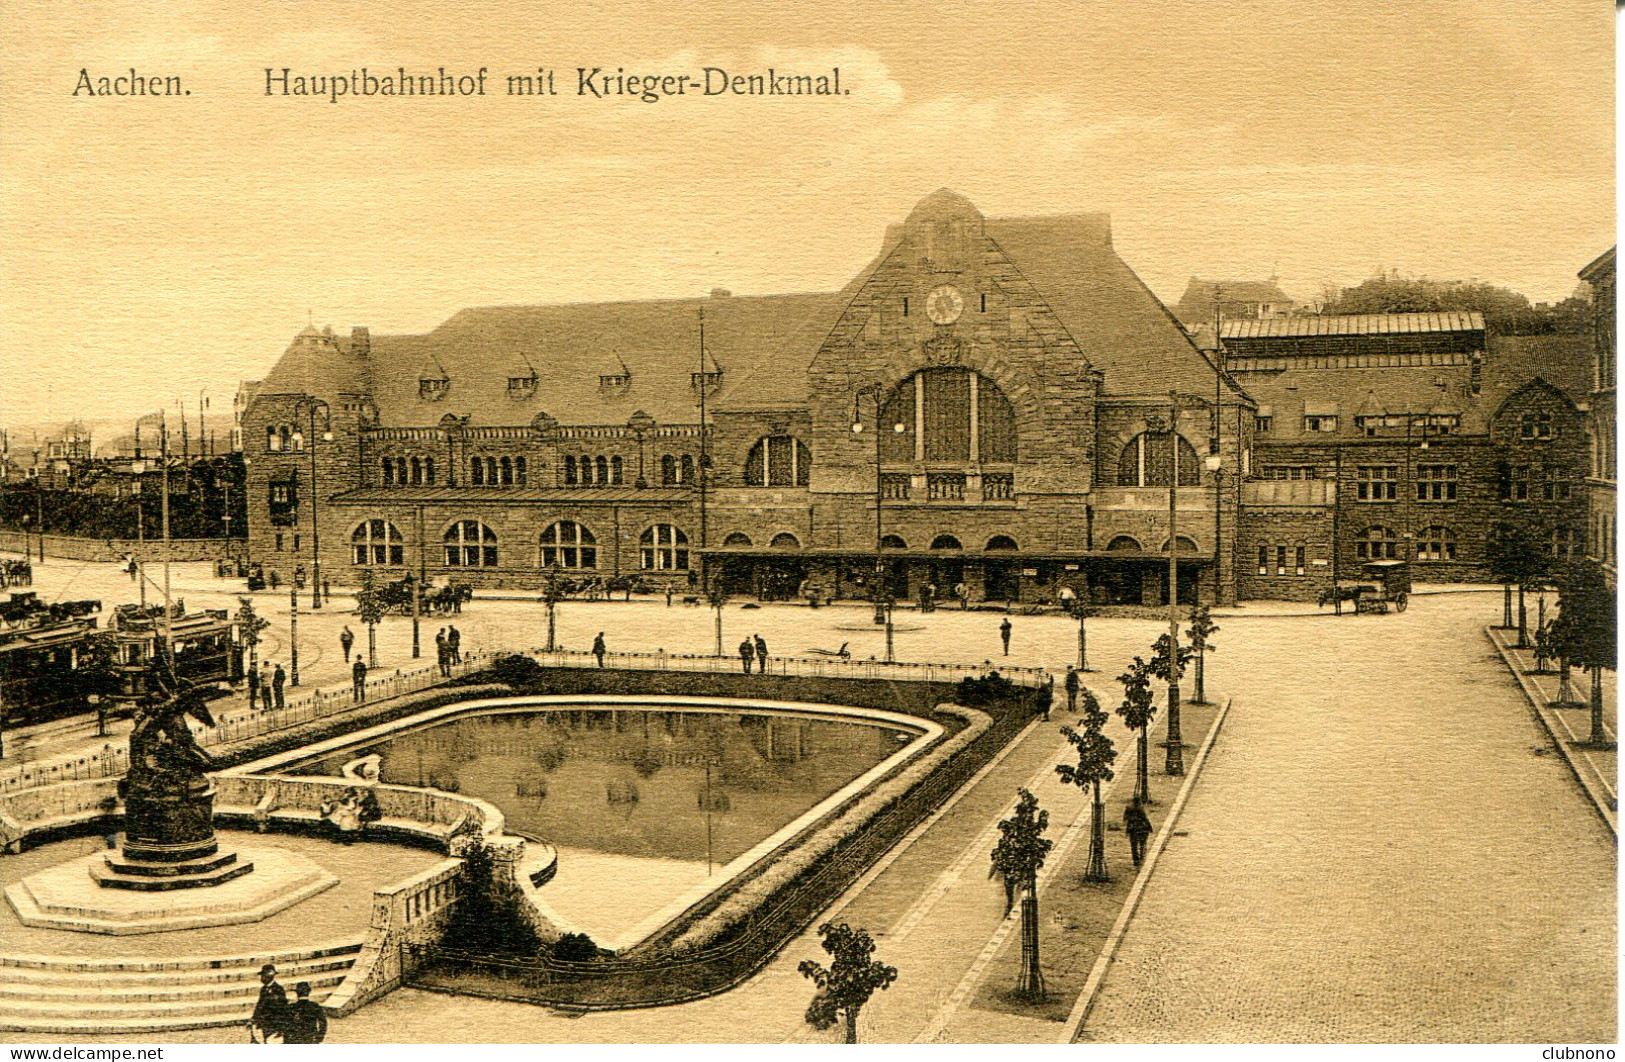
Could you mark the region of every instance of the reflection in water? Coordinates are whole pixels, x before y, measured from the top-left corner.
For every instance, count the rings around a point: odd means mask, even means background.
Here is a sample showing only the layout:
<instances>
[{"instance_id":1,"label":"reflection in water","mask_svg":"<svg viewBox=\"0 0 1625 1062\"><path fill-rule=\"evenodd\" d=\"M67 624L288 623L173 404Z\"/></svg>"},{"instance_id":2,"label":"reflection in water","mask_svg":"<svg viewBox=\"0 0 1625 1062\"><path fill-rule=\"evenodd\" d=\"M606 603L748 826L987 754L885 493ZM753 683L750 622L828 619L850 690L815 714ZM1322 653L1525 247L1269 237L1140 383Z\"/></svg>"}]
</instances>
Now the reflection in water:
<instances>
[{"instance_id":1,"label":"reflection in water","mask_svg":"<svg viewBox=\"0 0 1625 1062\"><path fill-rule=\"evenodd\" d=\"M336 775L344 764L362 755L379 754L384 783L427 786L484 798L504 810L511 830L564 846L617 854L706 861L708 824L712 857L718 865L735 858L900 748L911 737L907 731L859 722L839 722L780 715L589 709L470 716L399 734L288 768L289 774Z\"/></svg>"}]
</instances>

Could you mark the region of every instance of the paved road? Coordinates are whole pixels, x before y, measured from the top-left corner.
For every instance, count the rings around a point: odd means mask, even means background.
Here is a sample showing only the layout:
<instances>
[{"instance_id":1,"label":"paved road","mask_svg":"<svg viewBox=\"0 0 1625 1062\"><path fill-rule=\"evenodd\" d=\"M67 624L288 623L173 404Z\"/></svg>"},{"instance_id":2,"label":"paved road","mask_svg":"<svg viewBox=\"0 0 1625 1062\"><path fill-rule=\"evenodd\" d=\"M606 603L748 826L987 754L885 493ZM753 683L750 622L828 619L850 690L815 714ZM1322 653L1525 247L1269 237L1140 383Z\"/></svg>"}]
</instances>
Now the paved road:
<instances>
[{"instance_id":1,"label":"paved road","mask_svg":"<svg viewBox=\"0 0 1625 1062\"><path fill-rule=\"evenodd\" d=\"M1356 617L1317 627L1312 658L1233 625L1224 660L1248 679L1182 821L1190 836L1172 839L1085 1029L1085 1039L1104 1042L1389 1041L1508 1042L1613 1042L1616 1031L1616 853L1606 832L1556 754L1537 755L1548 743L1483 634L1484 598L1433 597L1402 616Z\"/></svg>"}]
</instances>

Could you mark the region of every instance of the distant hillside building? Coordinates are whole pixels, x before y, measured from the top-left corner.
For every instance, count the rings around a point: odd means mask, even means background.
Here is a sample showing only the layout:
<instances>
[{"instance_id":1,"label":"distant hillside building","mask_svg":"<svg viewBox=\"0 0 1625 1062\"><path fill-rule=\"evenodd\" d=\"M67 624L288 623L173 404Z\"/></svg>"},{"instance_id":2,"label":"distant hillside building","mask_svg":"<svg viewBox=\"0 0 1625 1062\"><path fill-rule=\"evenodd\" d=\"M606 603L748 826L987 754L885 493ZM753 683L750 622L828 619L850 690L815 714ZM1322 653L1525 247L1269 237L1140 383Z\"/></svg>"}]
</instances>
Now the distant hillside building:
<instances>
[{"instance_id":1,"label":"distant hillside building","mask_svg":"<svg viewBox=\"0 0 1625 1062\"><path fill-rule=\"evenodd\" d=\"M1265 320L1290 316L1296 308L1296 302L1278 288L1275 278L1265 281L1208 281L1192 277L1174 311L1181 323L1191 330L1204 326L1212 329L1217 305L1224 319Z\"/></svg>"}]
</instances>

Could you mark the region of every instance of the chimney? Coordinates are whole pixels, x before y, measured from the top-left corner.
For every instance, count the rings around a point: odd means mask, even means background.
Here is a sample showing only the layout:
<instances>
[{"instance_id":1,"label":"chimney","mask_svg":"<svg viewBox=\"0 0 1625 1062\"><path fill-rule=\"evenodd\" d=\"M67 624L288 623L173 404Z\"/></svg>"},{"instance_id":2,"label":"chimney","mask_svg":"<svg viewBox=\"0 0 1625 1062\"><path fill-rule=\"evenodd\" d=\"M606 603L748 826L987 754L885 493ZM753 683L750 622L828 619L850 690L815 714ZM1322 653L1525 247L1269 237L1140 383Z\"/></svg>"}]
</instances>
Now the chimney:
<instances>
[{"instance_id":1,"label":"chimney","mask_svg":"<svg viewBox=\"0 0 1625 1062\"><path fill-rule=\"evenodd\" d=\"M361 356L365 357L370 355L370 335L368 327L352 327L351 342L352 352Z\"/></svg>"}]
</instances>

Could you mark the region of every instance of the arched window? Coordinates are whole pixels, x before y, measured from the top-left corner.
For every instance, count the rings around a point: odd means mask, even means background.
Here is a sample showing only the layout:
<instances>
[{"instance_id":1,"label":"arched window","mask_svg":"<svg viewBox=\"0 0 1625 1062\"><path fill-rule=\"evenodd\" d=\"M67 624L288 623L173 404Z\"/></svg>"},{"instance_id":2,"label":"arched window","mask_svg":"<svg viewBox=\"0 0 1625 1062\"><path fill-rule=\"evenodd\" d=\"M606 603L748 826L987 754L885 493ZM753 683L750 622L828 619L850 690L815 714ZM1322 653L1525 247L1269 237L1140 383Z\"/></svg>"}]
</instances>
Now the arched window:
<instances>
[{"instance_id":1,"label":"arched window","mask_svg":"<svg viewBox=\"0 0 1625 1062\"><path fill-rule=\"evenodd\" d=\"M808 486L811 457L809 448L798 439L789 435L764 436L748 453L745 469L745 483L749 486Z\"/></svg>"},{"instance_id":2,"label":"arched window","mask_svg":"<svg viewBox=\"0 0 1625 1062\"><path fill-rule=\"evenodd\" d=\"M1197 552L1198 547L1195 541L1185 535L1178 536L1179 551L1183 554L1193 554ZM1168 552L1169 546L1169 540L1164 540L1161 549L1164 553Z\"/></svg>"},{"instance_id":3,"label":"arched window","mask_svg":"<svg viewBox=\"0 0 1625 1062\"><path fill-rule=\"evenodd\" d=\"M494 457L486 457L486 473L487 485L495 486L500 484L498 460Z\"/></svg>"},{"instance_id":4,"label":"arched window","mask_svg":"<svg viewBox=\"0 0 1625 1062\"><path fill-rule=\"evenodd\" d=\"M679 463L679 483L684 484L692 484L695 479L695 463L692 455L683 454Z\"/></svg>"},{"instance_id":5,"label":"arched window","mask_svg":"<svg viewBox=\"0 0 1625 1062\"><path fill-rule=\"evenodd\" d=\"M481 522L474 520L462 520L453 524L444 534L446 565L456 567L495 567L498 561L497 538L494 532Z\"/></svg>"},{"instance_id":6,"label":"arched window","mask_svg":"<svg viewBox=\"0 0 1625 1062\"><path fill-rule=\"evenodd\" d=\"M291 450L303 452L305 443L304 437L302 432L294 430L291 435Z\"/></svg>"},{"instance_id":7,"label":"arched window","mask_svg":"<svg viewBox=\"0 0 1625 1062\"><path fill-rule=\"evenodd\" d=\"M541 535L541 563L543 567L576 568L592 569L597 567L596 539L589 529L573 521L561 521L548 526Z\"/></svg>"},{"instance_id":8,"label":"arched window","mask_svg":"<svg viewBox=\"0 0 1625 1062\"><path fill-rule=\"evenodd\" d=\"M800 548L800 542L795 535L788 533L779 533L773 537L770 543L770 548L775 549L795 550Z\"/></svg>"},{"instance_id":9,"label":"arched window","mask_svg":"<svg viewBox=\"0 0 1625 1062\"><path fill-rule=\"evenodd\" d=\"M395 483L395 466L392 458L386 457L381 460L382 480L384 486L393 486Z\"/></svg>"},{"instance_id":10,"label":"arched window","mask_svg":"<svg viewBox=\"0 0 1625 1062\"><path fill-rule=\"evenodd\" d=\"M959 539L952 535L945 534L935 537L931 543L930 548L934 550L959 550L963 548Z\"/></svg>"},{"instance_id":11,"label":"arched window","mask_svg":"<svg viewBox=\"0 0 1625 1062\"><path fill-rule=\"evenodd\" d=\"M1194 447L1182 437L1168 432L1145 432L1131 439L1120 455L1117 482L1119 486L1152 487L1168 486L1172 482L1171 465L1178 467L1178 482L1182 487L1199 485L1200 464Z\"/></svg>"},{"instance_id":12,"label":"arched window","mask_svg":"<svg viewBox=\"0 0 1625 1062\"><path fill-rule=\"evenodd\" d=\"M572 486L577 485L578 481L577 470L577 463L574 455L565 455L564 460L564 483L568 486Z\"/></svg>"},{"instance_id":13,"label":"arched window","mask_svg":"<svg viewBox=\"0 0 1625 1062\"><path fill-rule=\"evenodd\" d=\"M1423 561L1453 561L1457 559L1457 537L1452 529L1442 526L1430 526L1422 532L1417 545L1417 559Z\"/></svg>"},{"instance_id":14,"label":"arched window","mask_svg":"<svg viewBox=\"0 0 1625 1062\"><path fill-rule=\"evenodd\" d=\"M404 564L404 549L400 533L392 523L381 519L371 519L362 522L352 533L351 539L353 564L357 566L399 566Z\"/></svg>"},{"instance_id":15,"label":"arched window","mask_svg":"<svg viewBox=\"0 0 1625 1062\"><path fill-rule=\"evenodd\" d=\"M622 456L616 455L611 458L610 465L611 478L610 482L615 485L622 485L624 481L623 476L623 471L624 465Z\"/></svg>"},{"instance_id":16,"label":"arched window","mask_svg":"<svg viewBox=\"0 0 1625 1062\"><path fill-rule=\"evenodd\" d=\"M661 481L663 486L672 486L677 484L677 462L675 457L669 453L661 457Z\"/></svg>"},{"instance_id":17,"label":"arched window","mask_svg":"<svg viewBox=\"0 0 1625 1062\"><path fill-rule=\"evenodd\" d=\"M1107 550L1111 552L1138 552L1142 550L1141 544L1133 537L1125 535L1120 535L1112 538L1107 545Z\"/></svg>"},{"instance_id":18,"label":"arched window","mask_svg":"<svg viewBox=\"0 0 1625 1062\"><path fill-rule=\"evenodd\" d=\"M514 472L517 485L522 487L527 485L527 458L523 456L519 456L514 459Z\"/></svg>"},{"instance_id":19,"label":"arched window","mask_svg":"<svg viewBox=\"0 0 1625 1062\"><path fill-rule=\"evenodd\" d=\"M596 457L595 466L595 482L600 485L606 485L611 482L609 474L609 465L607 459L603 454Z\"/></svg>"},{"instance_id":20,"label":"arched window","mask_svg":"<svg viewBox=\"0 0 1625 1062\"><path fill-rule=\"evenodd\" d=\"M906 542L902 537L895 535L884 535L879 542L882 549L887 549L906 550L907 546Z\"/></svg>"},{"instance_id":21,"label":"arched window","mask_svg":"<svg viewBox=\"0 0 1625 1062\"><path fill-rule=\"evenodd\" d=\"M436 480L435 467L435 461L433 457L424 458L424 470L423 474L424 482L430 485L434 485Z\"/></svg>"},{"instance_id":22,"label":"arched window","mask_svg":"<svg viewBox=\"0 0 1625 1062\"><path fill-rule=\"evenodd\" d=\"M642 568L649 570L685 570L689 567L688 540L686 534L674 525L666 524L655 524L645 530L640 537Z\"/></svg>"},{"instance_id":23,"label":"arched window","mask_svg":"<svg viewBox=\"0 0 1625 1062\"><path fill-rule=\"evenodd\" d=\"M410 477L411 485L421 485L424 481L422 461L417 457L412 457L410 463Z\"/></svg>"},{"instance_id":24,"label":"arched window","mask_svg":"<svg viewBox=\"0 0 1625 1062\"><path fill-rule=\"evenodd\" d=\"M894 390L882 410L882 459L887 462L938 461L1014 462L1017 458L1016 420L1009 401L991 379L965 368L933 368L914 373ZM899 424L904 427L900 433L893 428Z\"/></svg>"},{"instance_id":25,"label":"arched window","mask_svg":"<svg viewBox=\"0 0 1625 1062\"><path fill-rule=\"evenodd\" d=\"M1009 536L999 535L989 539L985 547L987 551L1014 551L1018 549L1016 541Z\"/></svg>"},{"instance_id":26,"label":"arched window","mask_svg":"<svg viewBox=\"0 0 1625 1062\"><path fill-rule=\"evenodd\" d=\"M743 548L747 548L753 545L751 538L746 534L739 532L735 532L729 534L723 541L723 547Z\"/></svg>"},{"instance_id":27,"label":"arched window","mask_svg":"<svg viewBox=\"0 0 1625 1062\"><path fill-rule=\"evenodd\" d=\"M514 471L512 459L507 456L502 456L499 461L500 477L500 483L504 486L510 486L514 485Z\"/></svg>"},{"instance_id":28,"label":"arched window","mask_svg":"<svg viewBox=\"0 0 1625 1062\"><path fill-rule=\"evenodd\" d=\"M1392 529L1380 526L1372 526L1365 529L1356 540L1356 556L1362 560L1374 560L1399 559L1399 535Z\"/></svg>"},{"instance_id":29,"label":"arched window","mask_svg":"<svg viewBox=\"0 0 1625 1062\"><path fill-rule=\"evenodd\" d=\"M485 485L485 465L482 458L476 457L472 460L471 467L471 484L477 486Z\"/></svg>"}]
</instances>

